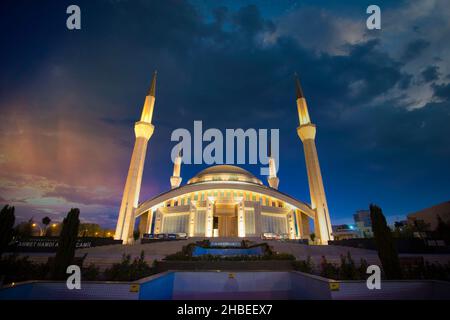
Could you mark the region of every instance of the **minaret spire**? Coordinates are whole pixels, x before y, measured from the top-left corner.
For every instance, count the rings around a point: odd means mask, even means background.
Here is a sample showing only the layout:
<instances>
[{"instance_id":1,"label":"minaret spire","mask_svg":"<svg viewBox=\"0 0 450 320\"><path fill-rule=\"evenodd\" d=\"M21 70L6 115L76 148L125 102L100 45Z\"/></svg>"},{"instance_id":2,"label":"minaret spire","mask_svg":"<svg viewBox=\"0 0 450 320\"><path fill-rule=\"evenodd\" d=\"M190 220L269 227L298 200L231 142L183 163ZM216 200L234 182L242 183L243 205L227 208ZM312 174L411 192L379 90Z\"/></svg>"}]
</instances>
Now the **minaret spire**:
<instances>
[{"instance_id":1,"label":"minaret spire","mask_svg":"<svg viewBox=\"0 0 450 320\"><path fill-rule=\"evenodd\" d=\"M303 144L305 157L312 208L316 211L314 222L314 231L318 239L321 244L328 244L328 240L333 240L331 225L329 214L318 157L315 141L316 131L316 125L311 123L305 98L297 75L295 75L297 98L296 100L299 118L299 127L297 128L297 132Z\"/></svg>"},{"instance_id":2,"label":"minaret spire","mask_svg":"<svg viewBox=\"0 0 450 320\"><path fill-rule=\"evenodd\" d=\"M270 187L276 189L278 189L279 182L279 178L277 176L277 172L275 160L272 156L272 149L270 141L269 142L269 171L268 182Z\"/></svg>"},{"instance_id":3,"label":"minaret spire","mask_svg":"<svg viewBox=\"0 0 450 320\"><path fill-rule=\"evenodd\" d=\"M295 72L296 93L297 98L296 98L298 114L299 118L300 125L303 125L311 122L310 119L307 105L300 82L298 75Z\"/></svg>"},{"instance_id":4,"label":"minaret spire","mask_svg":"<svg viewBox=\"0 0 450 320\"><path fill-rule=\"evenodd\" d=\"M148 96L152 96L155 97L156 87L157 71L158 70L155 70L153 76L149 90L147 94Z\"/></svg>"},{"instance_id":5,"label":"minaret spire","mask_svg":"<svg viewBox=\"0 0 450 320\"><path fill-rule=\"evenodd\" d=\"M155 100L156 78L156 71L155 71L149 91L145 99L140 121L136 122L134 128L136 138L125 185L118 218L115 235L115 239L122 240L124 244L133 243L133 234L135 222L135 209L138 205L147 146L148 142L152 135L154 130L152 123L152 119Z\"/></svg>"},{"instance_id":6,"label":"minaret spire","mask_svg":"<svg viewBox=\"0 0 450 320\"><path fill-rule=\"evenodd\" d=\"M182 179L180 176L182 159L181 153L181 149L179 149L178 154L175 158L174 162L173 175L170 179L171 187L173 189L179 187L181 183Z\"/></svg>"},{"instance_id":7,"label":"minaret spire","mask_svg":"<svg viewBox=\"0 0 450 320\"><path fill-rule=\"evenodd\" d=\"M297 99L305 98L304 97L304 96L302 88L300 83L299 78L297 73L294 74L296 85L296 91Z\"/></svg>"},{"instance_id":8,"label":"minaret spire","mask_svg":"<svg viewBox=\"0 0 450 320\"><path fill-rule=\"evenodd\" d=\"M154 71L154 72L150 87L145 98L145 99L140 121L150 123L152 122L153 110L155 101L156 83L157 75L157 71Z\"/></svg>"}]
</instances>

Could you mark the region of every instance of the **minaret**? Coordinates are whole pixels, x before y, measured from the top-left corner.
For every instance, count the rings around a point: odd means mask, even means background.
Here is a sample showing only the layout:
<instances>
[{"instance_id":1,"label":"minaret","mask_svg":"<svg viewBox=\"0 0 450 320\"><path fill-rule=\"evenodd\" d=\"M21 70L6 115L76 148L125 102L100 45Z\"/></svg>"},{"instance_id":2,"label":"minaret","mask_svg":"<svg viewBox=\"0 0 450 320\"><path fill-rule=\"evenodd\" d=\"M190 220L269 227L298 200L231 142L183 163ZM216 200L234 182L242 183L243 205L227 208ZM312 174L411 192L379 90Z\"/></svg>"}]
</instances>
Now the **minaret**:
<instances>
[{"instance_id":1,"label":"minaret","mask_svg":"<svg viewBox=\"0 0 450 320\"><path fill-rule=\"evenodd\" d=\"M153 114L155 100L156 78L157 74L155 70L150 87L145 99L140 121L136 122L134 128L136 138L123 194L115 235L115 239L123 240L123 244L127 244L133 242L133 234L135 221L134 212L138 205L145 159L146 154L147 144L154 131L154 127L151 123Z\"/></svg>"},{"instance_id":2,"label":"minaret","mask_svg":"<svg viewBox=\"0 0 450 320\"><path fill-rule=\"evenodd\" d=\"M182 159L181 154L181 152L179 152L174 161L173 176L171 176L170 180L171 188L173 189L179 187L181 183L182 179L180 176L181 166Z\"/></svg>"},{"instance_id":3,"label":"minaret","mask_svg":"<svg viewBox=\"0 0 450 320\"><path fill-rule=\"evenodd\" d=\"M321 244L328 244L328 240L332 240L332 232L328 208L323 183L315 142L316 126L310 120L307 105L297 74L295 77L296 83L297 106L300 126L297 128L297 132L303 144L307 171L312 208L316 210L315 219L314 218L315 227L314 227L316 236Z\"/></svg>"},{"instance_id":4,"label":"minaret","mask_svg":"<svg viewBox=\"0 0 450 320\"><path fill-rule=\"evenodd\" d=\"M276 167L275 160L272 156L272 152L271 145L269 145L269 171L268 182L270 187L276 189L278 189L279 182L279 178L277 176L277 172Z\"/></svg>"}]
</instances>

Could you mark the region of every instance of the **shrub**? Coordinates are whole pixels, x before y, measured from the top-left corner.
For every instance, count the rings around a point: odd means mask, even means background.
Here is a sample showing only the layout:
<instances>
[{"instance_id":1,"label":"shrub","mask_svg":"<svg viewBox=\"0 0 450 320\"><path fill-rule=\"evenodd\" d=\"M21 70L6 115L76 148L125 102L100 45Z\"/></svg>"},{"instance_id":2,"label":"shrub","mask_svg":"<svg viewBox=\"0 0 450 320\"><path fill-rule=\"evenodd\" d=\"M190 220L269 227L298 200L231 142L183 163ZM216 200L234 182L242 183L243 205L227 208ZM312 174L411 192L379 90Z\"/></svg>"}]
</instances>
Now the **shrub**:
<instances>
[{"instance_id":1,"label":"shrub","mask_svg":"<svg viewBox=\"0 0 450 320\"><path fill-rule=\"evenodd\" d=\"M296 258L292 254L286 253L275 253L277 254L267 255L263 255L263 259L266 260L295 260Z\"/></svg>"},{"instance_id":2,"label":"shrub","mask_svg":"<svg viewBox=\"0 0 450 320\"><path fill-rule=\"evenodd\" d=\"M101 280L101 275L99 267L96 266L92 263L86 267L82 268L82 278L83 280L92 281L96 281Z\"/></svg>"},{"instance_id":3,"label":"shrub","mask_svg":"<svg viewBox=\"0 0 450 320\"><path fill-rule=\"evenodd\" d=\"M351 257L350 253L348 251L347 256L341 255L341 263L338 274L339 274L339 279L354 280L358 280L359 278L359 273L352 258Z\"/></svg>"},{"instance_id":4,"label":"shrub","mask_svg":"<svg viewBox=\"0 0 450 320\"><path fill-rule=\"evenodd\" d=\"M0 260L0 268L1 272L0 276L4 276L4 283L6 284L14 282L18 282L32 280L45 280L50 270L50 265L47 263L43 264L30 261L28 256L22 257L19 258L17 255L10 255L6 256Z\"/></svg>"},{"instance_id":5,"label":"shrub","mask_svg":"<svg viewBox=\"0 0 450 320\"><path fill-rule=\"evenodd\" d=\"M359 265L358 270L359 278L362 279L366 279L368 275L367 276L367 272L368 264L366 260L361 258L360 263L360 267Z\"/></svg>"},{"instance_id":6,"label":"shrub","mask_svg":"<svg viewBox=\"0 0 450 320\"><path fill-rule=\"evenodd\" d=\"M339 272L338 267L333 264L328 262L325 257L326 256L322 256L322 260L320 264L321 269L320 271L320 275L323 277L331 279L338 279L338 276Z\"/></svg>"},{"instance_id":7,"label":"shrub","mask_svg":"<svg viewBox=\"0 0 450 320\"><path fill-rule=\"evenodd\" d=\"M293 262L294 270L295 270L306 273L313 273L313 269L314 269L312 261L310 256L308 256L306 260L301 260L295 261Z\"/></svg>"},{"instance_id":8,"label":"shrub","mask_svg":"<svg viewBox=\"0 0 450 320\"><path fill-rule=\"evenodd\" d=\"M426 262L422 265L413 267L414 268L404 268L403 273L405 279L424 279L435 280L450 281L450 263L445 264L443 265L439 263L432 263Z\"/></svg>"},{"instance_id":9,"label":"shrub","mask_svg":"<svg viewBox=\"0 0 450 320\"><path fill-rule=\"evenodd\" d=\"M200 241L195 242L197 243L196 244L202 247L210 247L210 240L208 239L204 239Z\"/></svg>"},{"instance_id":10,"label":"shrub","mask_svg":"<svg viewBox=\"0 0 450 320\"><path fill-rule=\"evenodd\" d=\"M261 244L264 254L262 255L245 255L225 256L206 254L199 256L192 256L193 251L198 244L191 243L183 247L181 251L167 256L166 255L165 260L170 261L245 261L268 260L295 260L295 258L292 254L284 253L278 253L271 250L269 246L265 243Z\"/></svg>"},{"instance_id":11,"label":"shrub","mask_svg":"<svg viewBox=\"0 0 450 320\"><path fill-rule=\"evenodd\" d=\"M113 264L110 268L106 269L104 273L104 279L112 281L132 281L143 278L155 273L154 269L148 265L145 259L144 251L141 251L139 258L135 258L132 262L130 255L123 255L121 262Z\"/></svg>"}]
</instances>

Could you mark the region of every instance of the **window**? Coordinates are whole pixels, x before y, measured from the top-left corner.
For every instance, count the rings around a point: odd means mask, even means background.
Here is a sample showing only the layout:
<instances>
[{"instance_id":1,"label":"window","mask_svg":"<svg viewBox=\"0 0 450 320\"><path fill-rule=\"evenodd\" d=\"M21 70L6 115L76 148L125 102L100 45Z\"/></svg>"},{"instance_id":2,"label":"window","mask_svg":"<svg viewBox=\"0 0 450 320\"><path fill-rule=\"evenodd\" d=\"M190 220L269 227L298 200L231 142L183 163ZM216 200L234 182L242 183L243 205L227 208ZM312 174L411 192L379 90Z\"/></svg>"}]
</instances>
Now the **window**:
<instances>
[{"instance_id":1,"label":"window","mask_svg":"<svg viewBox=\"0 0 450 320\"><path fill-rule=\"evenodd\" d=\"M255 234L255 214L253 210L246 210L245 213L245 232L247 236Z\"/></svg>"},{"instance_id":2,"label":"window","mask_svg":"<svg viewBox=\"0 0 450 320\"><path fill-rule=\"evenodd\" d=\"M263 232L269 232L279 234L283 234L287 233L287 222L285 217L284 216L280 217L264 215L261 215L262 225Z\"/></svg>"},{"instance_id":3,"label":"window","mask_svg":"<svg viewBox=\"0 0 450 320\"><path fill-rule=\"evenodd\" d=\"M177 216L165 215L163 218L163 228L162 232L165 233L178 233L187 232L188 228L188 223L189 217L188 213L183 215L175 215Z\"/></svg>"},{"instance_id":4,"label":"window","mask_svg":"<svg viewBox=\"0 0 450 320\"><path fill-rule=\"evenodd\" d=\"M195 213L195 227L194 231L196 235L204 235L205 231L205 223L206 211L202 210L200 210Z\"/></svg>"}]
</instances>

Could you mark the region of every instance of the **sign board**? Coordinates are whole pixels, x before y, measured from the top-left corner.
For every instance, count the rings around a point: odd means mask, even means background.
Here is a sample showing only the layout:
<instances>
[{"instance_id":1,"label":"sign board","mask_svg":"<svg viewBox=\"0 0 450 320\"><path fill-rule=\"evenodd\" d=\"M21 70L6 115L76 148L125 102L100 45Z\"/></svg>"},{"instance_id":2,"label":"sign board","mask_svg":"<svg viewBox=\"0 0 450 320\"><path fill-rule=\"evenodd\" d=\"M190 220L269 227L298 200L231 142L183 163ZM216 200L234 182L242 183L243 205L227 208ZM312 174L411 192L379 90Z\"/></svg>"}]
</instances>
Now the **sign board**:
<instances>
[{"instance_id":1,"label":"sign board","mask_svg":"<svg viewBox=\"0 0 450 320\"><path fill-rule=\"evenodd\" d=\"M140 288L139 284L131 284L130 289L129 291L135 293L139 292L139 288Z\"/></svg>"},{"instance_id":2,"label":"sign board","mask_svg":"<svg viewBox=\"0 0 450 320\"><path fill-rule=\"evenodd\" d=\"M240 248L241 246L241 242L239 241L233 241L219 242L214 241L210 242L210 247L233 247Z\"/></svg>"},{"instance_id":3,"label":"sign board","mask_svg":"<svg viewBox=\"0 0 450 320\"><path fill-rule=\"evenodd\" d=\"M340 287L340 286L339 282L329 282L329 286L331 291L339 291Z\"/></svg>"}]
</instances>

